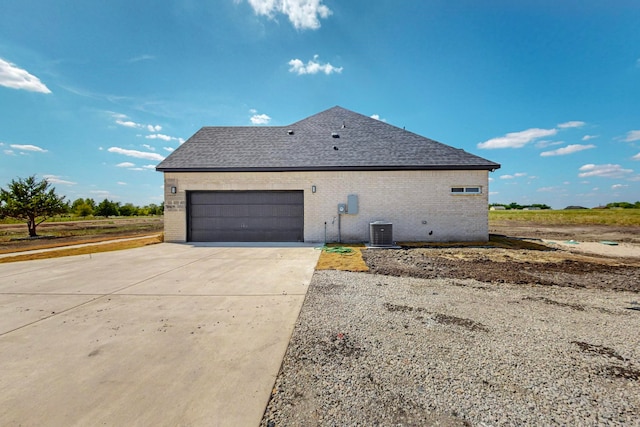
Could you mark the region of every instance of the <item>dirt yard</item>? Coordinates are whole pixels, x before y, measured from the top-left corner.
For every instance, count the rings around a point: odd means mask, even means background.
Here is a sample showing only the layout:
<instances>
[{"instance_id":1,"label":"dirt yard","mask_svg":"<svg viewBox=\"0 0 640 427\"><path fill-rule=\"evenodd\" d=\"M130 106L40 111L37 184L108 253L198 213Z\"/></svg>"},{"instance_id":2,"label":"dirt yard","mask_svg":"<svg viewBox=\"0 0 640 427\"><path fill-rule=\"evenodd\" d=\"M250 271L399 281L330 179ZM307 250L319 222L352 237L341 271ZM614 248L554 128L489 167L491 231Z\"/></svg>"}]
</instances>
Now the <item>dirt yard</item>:
<instances>
[{"instance_id":1,"label":"dirt yard","mask_svg":"<svg viewBox=\"0 0 640 427\"><path fill-rule=\"evenodd\" d=\"M622 243L631 243L640 244L640 227L625 227L610 225L565 225L541 224L532 222L512 221L501 221L495 220L490 222L490 233L523 238L558 240L574 240L588 242L596 242L604 240L609 241L614 241Z\"/></svg>"},{"instance_id":2,"label":"dirt yard","mask_svg":"<svg viewBox=\"0 0 640 427\"><path fill-rule=\"evenodd\" d=\"M363 256L372 273L402 277L472 279L482 282L497 283L555 285L564 287L621 290L640 292L640 231L637 227L585 226L561 226L514 223L491 224L491 233L526 240L528 249L510 249L479 247L466 247L444 248L438 247L406 248L395 250L368 250L363 252ZM615 241L618 245L605 245L601 241Z\"/></svg>"}]
</instances>

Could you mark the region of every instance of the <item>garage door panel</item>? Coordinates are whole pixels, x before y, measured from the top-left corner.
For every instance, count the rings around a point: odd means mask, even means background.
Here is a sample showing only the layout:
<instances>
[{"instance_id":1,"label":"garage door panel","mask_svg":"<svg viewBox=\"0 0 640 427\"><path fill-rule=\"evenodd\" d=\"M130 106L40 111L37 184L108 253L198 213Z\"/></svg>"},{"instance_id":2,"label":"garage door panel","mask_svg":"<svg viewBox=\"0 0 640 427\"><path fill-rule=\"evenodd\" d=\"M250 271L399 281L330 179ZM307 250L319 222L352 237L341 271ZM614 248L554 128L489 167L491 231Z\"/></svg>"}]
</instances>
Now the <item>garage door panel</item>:
<instances>
[{"instance_id":1,"label":"garage door panel","mask_svg":"<svg viewBox=\"0 0 640 427\"><path fill-rule=\"evenodd\" d=\"M303 241L304 229L304 199L302 191L216 191L206 192L189 192L189 211L188 232L190 241L216 241L263 242Z\"/></svg>"}]
</instances>

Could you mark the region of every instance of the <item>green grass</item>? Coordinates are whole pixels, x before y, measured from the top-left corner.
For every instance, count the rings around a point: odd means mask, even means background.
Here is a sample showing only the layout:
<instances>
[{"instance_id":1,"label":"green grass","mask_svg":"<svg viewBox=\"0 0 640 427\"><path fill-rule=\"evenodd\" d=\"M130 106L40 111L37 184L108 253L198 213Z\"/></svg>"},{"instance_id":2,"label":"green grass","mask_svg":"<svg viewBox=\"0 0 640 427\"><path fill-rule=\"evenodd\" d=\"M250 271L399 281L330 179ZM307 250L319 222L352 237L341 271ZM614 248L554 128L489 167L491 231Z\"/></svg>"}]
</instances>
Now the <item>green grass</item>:
<instances>
[{"instance_id":1,"label":"green grass","mask_svg":"<svg viewBox=\"0 0 640 427\"><path fill-rule=\"evenodd\" d=\"M489 211L489 222L512 221L530 223L562 225L600 225L623 226L640 226L640 209L586 209L584 210L556 210L522 211L517 210L497 211Z\"/></svg>"}]
</instances>

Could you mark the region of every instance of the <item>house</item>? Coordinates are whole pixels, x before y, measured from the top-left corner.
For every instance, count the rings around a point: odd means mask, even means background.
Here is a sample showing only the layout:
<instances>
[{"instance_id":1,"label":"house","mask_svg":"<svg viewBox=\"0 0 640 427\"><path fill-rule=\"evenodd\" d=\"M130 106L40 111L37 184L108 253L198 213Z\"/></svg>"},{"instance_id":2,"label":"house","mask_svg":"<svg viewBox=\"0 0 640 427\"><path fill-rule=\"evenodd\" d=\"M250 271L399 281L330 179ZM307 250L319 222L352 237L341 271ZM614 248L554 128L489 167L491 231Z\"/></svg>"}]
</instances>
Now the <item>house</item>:
<instances>
[{"instance_id":1,"label":"house","mask_svg":"<svg viewBox=\"0 0 640 427\"><path fill-rule=\"evenodd\" d=\"M337 106L287 126L256 127L203 127L159 164L156 169L164 174L165 198L165 240L176 242L265 242L288 241L321 242L368 242L375 222L383 221L395 241L488 241L488 173L499 168L499 164L355 112Z\"/></svg>"}]
</instances>

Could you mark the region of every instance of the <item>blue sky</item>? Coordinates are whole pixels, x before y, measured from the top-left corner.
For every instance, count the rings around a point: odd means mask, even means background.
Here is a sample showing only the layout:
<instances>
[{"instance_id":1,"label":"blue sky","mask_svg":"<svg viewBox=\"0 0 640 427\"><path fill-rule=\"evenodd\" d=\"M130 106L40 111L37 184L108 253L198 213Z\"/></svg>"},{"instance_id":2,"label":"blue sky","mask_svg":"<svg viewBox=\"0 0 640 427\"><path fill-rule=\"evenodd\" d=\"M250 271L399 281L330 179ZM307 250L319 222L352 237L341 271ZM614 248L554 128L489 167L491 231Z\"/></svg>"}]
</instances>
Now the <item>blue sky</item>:
<instances>
[{"instance_id":1,"label":"blue sky","mask_svg":"<svg viewBox=\"0 0 640 427\"><path fill-rule=\"evenodd\" d=\"M241 126L288 125L336 104L503 164L502 168L490 174L490 203L546 203L557 209L570 205L596 206L614 201L640 201L640 3L636 0L437 1L235 0L200 1L194 0L76 0L66 1L0 0L0 187L15 178L35 174L52 182L58 191L72 201L81 196L143 205L162 202L162 174L153 170L156 164L203 126Z\"/></svg>"}]
</instances>

